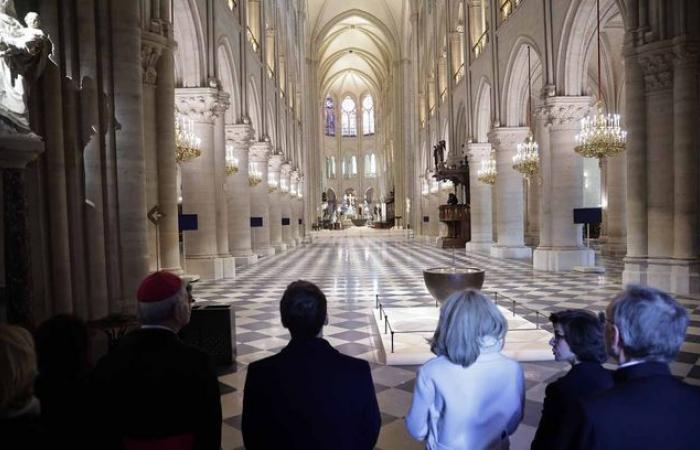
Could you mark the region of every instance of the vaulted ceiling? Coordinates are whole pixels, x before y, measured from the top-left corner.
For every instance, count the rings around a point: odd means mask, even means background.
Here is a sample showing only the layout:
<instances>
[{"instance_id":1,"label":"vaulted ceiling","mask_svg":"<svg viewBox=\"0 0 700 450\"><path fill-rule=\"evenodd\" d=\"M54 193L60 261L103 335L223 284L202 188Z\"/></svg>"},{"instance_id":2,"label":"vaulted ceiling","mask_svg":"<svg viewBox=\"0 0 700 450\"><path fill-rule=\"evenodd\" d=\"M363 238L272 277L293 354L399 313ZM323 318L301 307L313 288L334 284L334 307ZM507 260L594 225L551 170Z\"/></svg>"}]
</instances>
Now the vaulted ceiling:
<instances>
[{"instance_id":1,"label":"vaulted ceiling","mask_svg":"<svg viewBox=\"0 0 700 450\"><path fill-rule=\"evenodd\" d=\"M399 58L400 44L409 10L409 0L307 0L309 21L312 39L312 53L318 57L318 72L322 95L329 92L359 94L368 91L378 96L390 75L393 62Z\"/></svg>"}]
</instances>

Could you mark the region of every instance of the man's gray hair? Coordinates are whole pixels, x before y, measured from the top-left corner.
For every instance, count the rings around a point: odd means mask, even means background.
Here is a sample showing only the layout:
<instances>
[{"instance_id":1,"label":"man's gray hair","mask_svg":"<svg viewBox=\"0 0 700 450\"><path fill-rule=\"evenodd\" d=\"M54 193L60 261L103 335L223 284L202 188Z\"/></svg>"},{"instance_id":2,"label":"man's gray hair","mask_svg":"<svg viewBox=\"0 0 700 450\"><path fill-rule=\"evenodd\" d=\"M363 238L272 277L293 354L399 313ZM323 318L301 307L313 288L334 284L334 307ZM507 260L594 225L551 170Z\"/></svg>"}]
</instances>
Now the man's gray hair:
<instances>
[{"instance_id":1,"label":"man's gray hair","mask_svg":"<svg viewBox=\"0 0 700 450\"><path fill-rule=\"evenodd\" d=\"M625 290L614 299L611 306L611 322L617 326L622 341L621 346L624 350L626 356L631 359L670 362L674 360L677 355L684 340L688 322L688 316L685 308L681 305L670 295L658 289L636 285L628 285Z\"/></svg>"},{"instance_id":2,"label":"man's gray hair","mask_svg":"<svg viewBox=\"0 0 700 450\"><path fill-rule=\"evenodd\" d=\"M452 363L468 367L477 359L480 354L482 347L497 345L501 348L507 329L507 322L492 300L478 290L467 289L453 294L442 304L438 325L431 343L431 351L439 356L446 356Z\"/></svg>"},{"instance_id":3,"label":"man's gray hair","mask_svg":"<svg viewBox=\"0 0 700 450\"><path fill-rule=\"evenodd\" d=\"M138 317L141 324L148 325L162 325L174 317L175 307L180 302L186 302L188 299L185 282L175 295L160 301L154 302L138 302L137 309Z\"/></svg>"}]
</instances>

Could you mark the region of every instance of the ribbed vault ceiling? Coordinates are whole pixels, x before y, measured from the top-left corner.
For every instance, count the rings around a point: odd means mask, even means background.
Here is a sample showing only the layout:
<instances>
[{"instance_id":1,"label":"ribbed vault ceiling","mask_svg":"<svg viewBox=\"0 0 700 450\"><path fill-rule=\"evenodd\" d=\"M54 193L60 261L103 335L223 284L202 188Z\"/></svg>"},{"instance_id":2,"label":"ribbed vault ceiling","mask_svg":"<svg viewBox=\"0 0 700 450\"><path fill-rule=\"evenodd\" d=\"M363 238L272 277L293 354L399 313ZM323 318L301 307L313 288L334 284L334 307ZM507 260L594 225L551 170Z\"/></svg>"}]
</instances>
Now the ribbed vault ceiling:
<instances>
[{"instance_id":1,"label":"ribbed vault ceiling","mask_svg":"<svg viewBox=\"0 0 700 450\"><path fill-rule=\"evenodd\" d=\"M333 92L340 94L351 92L357 94L368 91L377 96L389 77L393 61L397 58L397 44L402 33L401 26L408 7L408 0L308 0L308 15L312 31L312 45L315 53L318 57L318 73L322 94Z\"/></svg>"}]
</instances>

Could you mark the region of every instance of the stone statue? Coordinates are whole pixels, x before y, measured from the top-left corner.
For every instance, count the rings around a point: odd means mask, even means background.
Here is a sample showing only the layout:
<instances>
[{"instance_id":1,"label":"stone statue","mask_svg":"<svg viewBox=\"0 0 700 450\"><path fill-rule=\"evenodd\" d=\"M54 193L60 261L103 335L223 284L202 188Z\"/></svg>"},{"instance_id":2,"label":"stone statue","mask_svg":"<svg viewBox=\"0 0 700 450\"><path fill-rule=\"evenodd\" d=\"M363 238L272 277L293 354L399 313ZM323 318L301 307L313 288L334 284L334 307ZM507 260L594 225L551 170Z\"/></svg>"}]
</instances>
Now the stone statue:
<instances>
[{"instance_id":1,"label":"stone statue","mask_svg":"<svg viewBox=\"0 0 700 450\"><path fill-rule=\"evenodd\" d=\"M437 170L444 165L445 151L445 141L441 139L435 147L434 145L434 153L435 169Z\"/></svg>"},{"instance_id":2,"label":"stone statue","mask_svg":"<svg viewBox=\"0 0 700 450\"><path fill-rule=\"evenodd\" d=\"M26 28L16 17L16 12L13 0L0 0L0 134L30 134L28 104L29 84L40 76L45 66L52 49L52 45L48 37L40 28L39 15L30 11L25 17Z\"/></svg>"}]
</instances>

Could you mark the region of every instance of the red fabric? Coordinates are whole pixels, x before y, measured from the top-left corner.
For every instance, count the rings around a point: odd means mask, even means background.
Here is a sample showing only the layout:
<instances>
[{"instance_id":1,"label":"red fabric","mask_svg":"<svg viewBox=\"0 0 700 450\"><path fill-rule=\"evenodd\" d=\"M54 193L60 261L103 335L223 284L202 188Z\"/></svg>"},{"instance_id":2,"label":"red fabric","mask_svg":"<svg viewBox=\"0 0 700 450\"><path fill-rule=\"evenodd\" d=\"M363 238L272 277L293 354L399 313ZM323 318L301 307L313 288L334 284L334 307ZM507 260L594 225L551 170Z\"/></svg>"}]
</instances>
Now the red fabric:
<instances>
[{"instance_id":1,"label":"red fabric","mask_svg":"<svg viewBox=\"0 0 700 450\"><path fill-rule=\"evenodd\" d=\"M194 435L191 433L161 438L149 439L127 438L123 438L123 450L190 450L194 449Z\"/></svg>"},{"instance_id":2,"label":"red fabric","mask_svg":"<svg viewBox=\"0 0 700 450\"><path fill-rule=\"evenodd\" d=\"M171 297L178 293L182 285L182 280L177 276L169 272L163 271L159 271L149 275L142 281L137 293L137 298L139 302L146 302L146 303L162 301Z\"/></svg>"}]
</instances>

